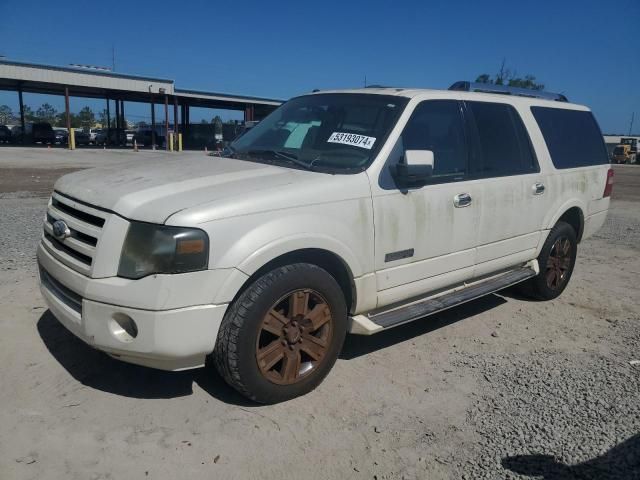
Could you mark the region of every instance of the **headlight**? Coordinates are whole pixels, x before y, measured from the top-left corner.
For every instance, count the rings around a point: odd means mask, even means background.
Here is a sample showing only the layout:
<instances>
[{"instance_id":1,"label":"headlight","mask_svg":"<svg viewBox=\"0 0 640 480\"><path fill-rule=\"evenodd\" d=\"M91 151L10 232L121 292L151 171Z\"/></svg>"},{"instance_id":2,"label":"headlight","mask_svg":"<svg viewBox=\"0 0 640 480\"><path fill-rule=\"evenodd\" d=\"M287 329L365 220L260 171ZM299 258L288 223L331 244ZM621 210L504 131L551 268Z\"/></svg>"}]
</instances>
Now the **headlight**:
<instances>
[{"instance_id":1,"label":"headlight","mask_svg":"<svg viewBox=\"0 0 640 480\"><path fill-rule=\"evenodd\" d=\"M204 231L197 229L133 222L129 227L122 251L118 271L118 276L126 278L137 279L156 273L166 274L190 272L207 269L208 264L208 255L209 247L208 236Z\"/></svg>"}]
</instances>

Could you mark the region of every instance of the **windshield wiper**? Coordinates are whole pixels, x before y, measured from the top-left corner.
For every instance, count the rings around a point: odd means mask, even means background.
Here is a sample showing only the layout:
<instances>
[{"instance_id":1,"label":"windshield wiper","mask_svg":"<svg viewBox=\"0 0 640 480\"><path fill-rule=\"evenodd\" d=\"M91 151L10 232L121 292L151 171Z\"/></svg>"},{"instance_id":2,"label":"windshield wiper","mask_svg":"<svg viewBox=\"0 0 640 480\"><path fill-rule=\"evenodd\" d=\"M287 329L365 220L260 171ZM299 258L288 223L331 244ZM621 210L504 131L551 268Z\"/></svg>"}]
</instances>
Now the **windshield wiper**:
<instances>
[{"instance_id":1,"label":"windshield wiper","mask_svg":"<svg viewBox=\"0 0 640 480\"><path fill-rule=\"evenodd\" d=\"M307 170L313 170L313 162L309 163L299 160L295 154L288 152L277 150L270 150L250 150L245 153L252 155L269 154L287 161L303 168Z\"/></svg>"}]
</instances>

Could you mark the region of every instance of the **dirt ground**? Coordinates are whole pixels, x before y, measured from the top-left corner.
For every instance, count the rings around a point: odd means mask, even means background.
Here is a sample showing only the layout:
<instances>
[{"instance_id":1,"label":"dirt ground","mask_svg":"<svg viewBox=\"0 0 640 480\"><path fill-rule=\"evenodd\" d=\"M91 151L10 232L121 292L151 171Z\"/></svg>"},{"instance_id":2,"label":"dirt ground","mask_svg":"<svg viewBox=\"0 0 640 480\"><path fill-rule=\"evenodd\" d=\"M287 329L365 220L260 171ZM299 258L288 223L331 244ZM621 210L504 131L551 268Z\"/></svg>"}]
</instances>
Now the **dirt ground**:
<instances>
[{"instance_id":1,"label":"dirt ground","mask_svg":"<svg viewBox=\"0 0 640 480\"><path fill-rule=\"evenodd\" d=\"M103 162L140 161L166 153L118 153L95 151L88 156L71 158L64 152L1 149L0 158L0 479L212 479L316 478L321 479L600 478L640 478L640 367L639 335L640 306L640 166L616 166L616 184L610 215L602 231L580 245L574 277L564 295L552 302L530 302L507 290L438 315L371 337L349 337L341 357L324 383L309 395L276 406L258 406L247 402L227 386L211 368L172 374L124 364L86 346L61 327L45 307L38 290L34 254L52 181L65 172Z\"/></svg>"}]
</instances>

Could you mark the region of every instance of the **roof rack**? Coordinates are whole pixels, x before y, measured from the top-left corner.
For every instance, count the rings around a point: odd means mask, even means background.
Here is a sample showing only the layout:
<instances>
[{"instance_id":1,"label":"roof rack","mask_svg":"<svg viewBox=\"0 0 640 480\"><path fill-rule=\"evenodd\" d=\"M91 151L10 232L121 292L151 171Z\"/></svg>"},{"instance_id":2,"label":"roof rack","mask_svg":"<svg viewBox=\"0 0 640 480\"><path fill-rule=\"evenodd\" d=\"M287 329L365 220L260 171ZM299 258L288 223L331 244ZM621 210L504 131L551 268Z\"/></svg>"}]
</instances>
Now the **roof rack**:
<instances>
[{"instance_id":1,"label":"roof rack","mask_svg":"<svg viewBox=\"0 0 640 480\"><path fill-rule=\"evenodd\" d=\"M529 89L520 88L501 85L497 85L489 83L485 83L462 81L458 81L449 87L449 90L488 93L510 95L544 99L565 102L569 102L566 96L562 94Z\"/></svg>"}]
</instances>

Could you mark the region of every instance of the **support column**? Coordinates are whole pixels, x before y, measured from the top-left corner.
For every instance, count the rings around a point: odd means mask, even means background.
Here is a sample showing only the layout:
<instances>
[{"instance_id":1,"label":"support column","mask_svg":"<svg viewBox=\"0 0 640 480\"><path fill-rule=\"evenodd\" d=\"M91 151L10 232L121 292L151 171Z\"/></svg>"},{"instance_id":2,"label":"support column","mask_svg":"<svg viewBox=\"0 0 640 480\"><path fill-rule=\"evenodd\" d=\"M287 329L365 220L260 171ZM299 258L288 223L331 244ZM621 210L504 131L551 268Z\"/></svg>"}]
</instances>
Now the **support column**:
<instances>
[{"instance_id":1,"label":"support column","mask_svg":"<svg viewBox=\"0 0 640 480\"><path fill-rule=\"evenodd\" d=\"M116 130L114 138L113 144L117 146L119 142L120 130L120 119L121 121L120 112L120 100L116 99L115 101L116 113L115 111L116 119L115 117L116 123Z\"/></svg>"},{"instance_id":2,"label":"support column","mask_svg":"<svg viewBox=\"0 0 640 480\"><path fill-rule=\"evenodd\" d=\"M71 137L72 134L71 129L70 106L69 91L68 87L65 87L65 108L66 124L68 135L67 139L68 143L68 148L71 149L75 143Z\"/></svg>"},{"instance_id":3,"label":"support column","mask_svg":"<svg viewBox=\"0 0 640 480\"><path fill-rule=\"evenodd\" d=\"M152 147L155 151L156 145L156 134L155 130L156 126L155 119L155 105L153 101L151 103L151 138Z\"/></svg>"},{"instance_id":4,"label":"support column","mask_svg":"<svg viewBox=\"0 0 640 480\"><path fill-rule=\"evenodd\" d=\"M122 126L123 130L126 130L127 128L127 124L125 115L124 104L124 100L122 100L121 103L121 108ZM122 138L126 139L126 135Z\"/></svg>"},{"instance_id":5,"label":"support column","mask_svg":"<svg viewBox=\"0 0 640 480\"><path fill-rule=\"evenodd\" d=\"M106 99L106 105L107 125L107 134L105 142L105 144L108 144L111 137L111 124L110 119L111 121L110 114L110 101L108 97Z\"/></svg>"},{"instance_id":6,"label":"support column","mask_svg":"<svg viewBox=\"0 0 640 480\"><path fill-rule=\"evenodd\" d=\"M21 122L21 130L22 134L21 136L21 140L23 144L25 143L26 133L26 129L25 131L26 126L25 124L24 107L23 96L22 87L19 87L18 93L19 95L20 118Z\"/></svg>"},{"instance_id":7,"label":"support column","mask_svg":"<svg viewBox=\"0 0 640 480\"><path fill-rule=\"evenodd\" d=\"M174 97L173 113L173 117L174 133L177 135L179 133L178 120L178 101L177 97Z\"/></svg>"},{"instance_id":8,"label":"support column","mask_svg":"<svg viewBox=\"0 0 640 480\"><path fill-rule=\"evenodd\" d=\"M248 104L247 104L245 108L244 119L245 122L254 120L254 105Z\"/></svg>"},{"instance_id":9,"label":"support column","mask_svg":"<svg viewBox=\"0 0 640 480\"><path fill-rule=\"evenodd\" d=\"M169 149L169 128L168 107L168 95L165 94L164 110L165 118L165 147L168 152Z\"/></svg>"},{"instance_id":10,"label":"support column","mask_svg":"<svg viewBox=\"0 0 640 480\"><path fill-rule=\"evenodd\" d=\"M186 112L185 132L185 146L187 143L187 137L189 136L190 132L190 106L186 104L185 114Z\"/></svg>"}]
</instances>

